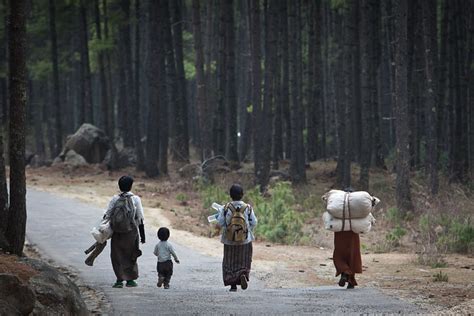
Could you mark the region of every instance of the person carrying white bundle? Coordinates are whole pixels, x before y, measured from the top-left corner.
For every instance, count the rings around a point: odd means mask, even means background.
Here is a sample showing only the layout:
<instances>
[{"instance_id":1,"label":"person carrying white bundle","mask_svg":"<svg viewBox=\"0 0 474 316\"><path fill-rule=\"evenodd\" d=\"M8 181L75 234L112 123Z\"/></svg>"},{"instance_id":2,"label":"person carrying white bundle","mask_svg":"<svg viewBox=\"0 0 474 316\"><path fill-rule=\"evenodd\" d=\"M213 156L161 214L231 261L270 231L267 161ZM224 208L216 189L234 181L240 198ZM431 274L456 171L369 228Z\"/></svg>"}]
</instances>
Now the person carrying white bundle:
<instances>
[{"instance_id":1,"label":"person carrying white bundle","mask_svg":"<svg viewBox=\"0 0 474 316\"><path fill-rule=\"evenodd\" d=\"M326 210L335 218L345 219L366 218L375 208L380 201L377 197L375 197L364 191L357 191L349 193L341 190L331 190L323 195L322 199L326 204Z\"/></svg>"}]
</instances>

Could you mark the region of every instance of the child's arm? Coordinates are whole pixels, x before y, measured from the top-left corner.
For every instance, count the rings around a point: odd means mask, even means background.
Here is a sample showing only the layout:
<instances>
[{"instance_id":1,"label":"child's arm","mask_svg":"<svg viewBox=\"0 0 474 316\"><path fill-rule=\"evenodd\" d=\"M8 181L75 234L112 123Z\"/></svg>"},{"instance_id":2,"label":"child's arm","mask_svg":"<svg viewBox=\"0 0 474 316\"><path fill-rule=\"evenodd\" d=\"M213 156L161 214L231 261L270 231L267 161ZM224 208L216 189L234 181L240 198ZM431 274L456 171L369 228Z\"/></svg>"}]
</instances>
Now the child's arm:
<instances>
[{"instance_id":1,"label":"child's arm","mask_svg":"<svg viewBox=\"0 0 474 316\"><path fill-rule=\"evenodd\" d=\"M249 205L248 209L250 213L249 214L249 223L250 229L252 229L256 226L258 221L256 217L252 207Z\"/></svg>"},{"instance_id":2,"label":"child's arm","mask_svg":"<svg viewBox=\"0 0 474 316\"><path fill-rule=\"evenodd\" d=\"M106 212L104 214L103 219L107 219L110 218L112 210L114 205L117 200L117 196L114 196L110 201L107 208Z\"/></svg>"},{"instance_id":3,"label":"child's arm","mask_svg":"<svg viewBox=\"0 0 474 316\"><path fill-rule=\"evenodd\" d=\"M153 251L154 255L158 257L159 253L158 249L158 245L156 245L154 249L154 253Z\"/></svg>"},{"instance_id":4,"label":"child's arm","mask_svg":"<svg viewBox=\"0 0 474 316\"><path fill-rule=\"evenodd\" d=\"M170 243L169 246L169 250L175 261L175 262L179 264L180 262L177 256L175 251L174 250L173 246Z\"/></svg>"}]
</instances>

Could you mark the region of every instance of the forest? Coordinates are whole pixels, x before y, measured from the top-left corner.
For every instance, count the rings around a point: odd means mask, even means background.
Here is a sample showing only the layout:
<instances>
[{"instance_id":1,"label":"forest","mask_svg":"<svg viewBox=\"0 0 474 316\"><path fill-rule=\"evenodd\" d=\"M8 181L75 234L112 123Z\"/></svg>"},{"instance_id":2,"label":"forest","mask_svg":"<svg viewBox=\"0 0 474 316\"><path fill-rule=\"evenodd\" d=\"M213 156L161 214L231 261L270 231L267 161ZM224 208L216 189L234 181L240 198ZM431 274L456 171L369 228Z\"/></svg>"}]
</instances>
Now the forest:
<instances>
[{"instance_id":1,"label":"forest","mask_svg":"<svg viewBox=\"0 0 474 316\"><path fill-rule=\"evenodd\" d=\"M289 177L293 184L306 183L308 163L319 160L337 160L335 187L368 190L370 181L369 170L392 168L396 176L396 205L403 213L412 210L410 179L414 172L427 178L427 192L434 196L439 192L439 174L447 175L450 182L470 186L474 169L474 115L473 110L474 0L247 0L57 0L9 1L0 2L0 91L2 135L0 146L10 166L10 184L24 181L24 164L18 156L26 149L40 157L43 164L49 164L61 151L68 135L72 134L85 122L101 128L114 143L133 152L137 168L150 177L166 176L170 162L203 161L222 156L234 169L244 162L253 162L255 182L263 193L268 185L271 171L279 169L281 162L289 161ZM11 191L10 208L15 208L15 186ZM358 177L350 175L355 165L361 168ZM14 26L23 19L24 29ZM9 15L14 6L18 15ZM387 158L395 163L387 166Z\"/></svg>"}]
</instances>

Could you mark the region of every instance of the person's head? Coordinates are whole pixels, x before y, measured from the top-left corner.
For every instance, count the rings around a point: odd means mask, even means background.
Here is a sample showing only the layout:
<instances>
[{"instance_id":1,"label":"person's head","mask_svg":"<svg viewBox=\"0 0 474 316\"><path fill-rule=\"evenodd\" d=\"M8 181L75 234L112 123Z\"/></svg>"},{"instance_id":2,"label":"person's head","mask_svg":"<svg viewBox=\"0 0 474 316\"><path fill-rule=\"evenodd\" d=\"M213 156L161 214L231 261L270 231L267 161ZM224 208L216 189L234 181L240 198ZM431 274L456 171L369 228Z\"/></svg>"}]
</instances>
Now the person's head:
<instances>
[{"instance_id":1,"label":"person's head","mask_svg":"<svg viewBox=\"0 0 474 316\"><path fill-rule=\"evenodd\" d=\"M244 194L243 189L240 184L233 184L230 189L230 197L231 197L233 201L239 201L242 199Z\"/></svg>"},{"instance_id":2,"label":"person's head","mask_svg":"<svg viewBox=\"0 0 474 316\"><path fill-rule=\"evenodd\" d=\"M128 176L122 176L119 180L118 182L119 188L122 192L128 192L132 189L133 181L134 181L132 177Z\"/></svg>"},{"instance_id":3,"label":"person's head","mask_svg":"<svg viewBox=\"0 0 474 316\"><path fill-rule=\"evenodd\" d=\"M165 227L160 227L157 233L158 238L162 241L165 241L169 239L170 233L169 229Z\"/></svg>"}]
</instances>

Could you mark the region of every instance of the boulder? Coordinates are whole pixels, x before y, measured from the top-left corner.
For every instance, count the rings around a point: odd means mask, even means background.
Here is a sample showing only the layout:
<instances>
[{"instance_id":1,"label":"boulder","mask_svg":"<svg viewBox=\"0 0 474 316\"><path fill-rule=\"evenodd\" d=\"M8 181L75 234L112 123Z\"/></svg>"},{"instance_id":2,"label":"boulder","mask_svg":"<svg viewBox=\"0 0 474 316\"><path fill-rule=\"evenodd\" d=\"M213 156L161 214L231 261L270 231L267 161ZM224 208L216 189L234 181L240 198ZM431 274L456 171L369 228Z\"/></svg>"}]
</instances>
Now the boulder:
<instances>
[{"instance_id":1,"label":"boulder","mask_svg":"<svg viewBox=\"0 0 474 316\"><path fill-rule=\"evenodd\" d=\"M193 178L200 175L201 173L201 165L198 163L193 163L191 164L187 164L182 167L178 170L178 174L183 178Z\"/></svg>"},{"instance_id":2,"label":"boulder","mask_svg":"<svg viewBox=\"0 0 474 316\"><path fill-rule=\"evenodd\" d=\"M6 315L13 316L22 315L16 308L2 298L0 298L0 315Z\"/></svg>"},{"instance_id":3,"label":"boulder","mask_svg":"<svg viewBox=\"0 0 474 316\"><path fill-rule=\"evenodd\" d=\"M87 163L101 163L104 159L110 147L110 142L104 131L91 124L84 123L74 134L70 136L64 146L63 153L67 153L69 150L73 150L86 159Z\"/></svg>"},{"instance_id":4,"label":"boulder","mask_svg":"<svg viewBox=\"0 0 474 316\"><path fill-rule=\"evenodd\" d=\"M136 154L134 148L127 147L120 150L117 150L114 146L108 150L106 155L102 163L106 165L108 169L113 170L119 169L127 167L136 165L137 161Z\"/></svg>"},{"instance_id":5,"label":"boulder","mask_svg":"<svg viewBox=\"0 0 474 316\"><path fill-rule=\"evenodd\" d=\"M57 156L53 162L53 166L56 166L64 163L66 165L76 167L80 166L87 165L87 162L85 158L73 150L69 150L65 153L61 153L58 157Z\"/></svg>"},{"instance_id":6,"label":"boulder","mask_svg":"<svg viewBox=\"0 0 474 316\"><path fill-rule=\"evenodd\" d=\"M78 288L68 277L52 267L40 261L29 258L25 258L21 259L40 273L30 278L29 283L36 294L36 303L34 309L33 314L44 315L89 315L88 310L82 298Z\"/></svg>"},{"instance_id":7,"label":"boulder","mask_svg":"<svg viewBox=\"0 0 474 316\"><path fill-rule=\"evenodd\" d=\"M27 285L22 283L20 279L16 276L11 274L2 273L0 276L0 297L4 304L0 304L4 309L17 310L20 314L24 315L28 315L33 311L35 304L35 294L31 288Z\"/></svg>"}]
</instances>

